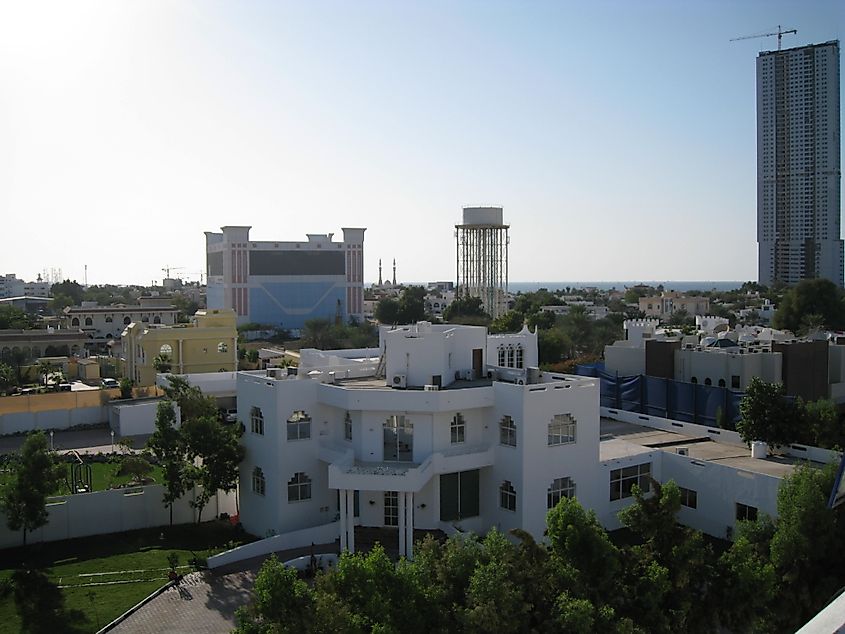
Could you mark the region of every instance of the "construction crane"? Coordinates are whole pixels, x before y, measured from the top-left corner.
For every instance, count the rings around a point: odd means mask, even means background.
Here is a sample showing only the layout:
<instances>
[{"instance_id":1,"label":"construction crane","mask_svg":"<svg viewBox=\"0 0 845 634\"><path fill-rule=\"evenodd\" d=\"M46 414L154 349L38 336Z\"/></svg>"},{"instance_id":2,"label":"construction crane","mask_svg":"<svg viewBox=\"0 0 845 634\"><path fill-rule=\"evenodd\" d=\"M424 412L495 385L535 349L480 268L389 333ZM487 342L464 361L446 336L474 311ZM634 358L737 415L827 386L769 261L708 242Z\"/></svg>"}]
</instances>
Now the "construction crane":
<instances>
[{"instance_id":1,"label":"construction crane","mask_svg":"<svg viewBox=\"0 0 845 634\"><path fill-rule=\"evenodd\" d=\"M166 265L161 270L166 274L166 278L171 278L170 271L172 270L176 271L177 270L181 270L185 267L173 267Z\"/></svg>"},{"instance_id":2,"label":"construction crane","mask_svg":"<svg viewBox=\"0 0 845 634\"><path fill-rule=\"evenodd\" d=\"M786 34L797 34L797 29L782 30L781 26L779 24L776 32L764 33L733 38L729 41L737 41L751 39L774 36L777 36L778 46L778 51L781 51L781 44L782 36Z\"/></svg>"}]
</instances>

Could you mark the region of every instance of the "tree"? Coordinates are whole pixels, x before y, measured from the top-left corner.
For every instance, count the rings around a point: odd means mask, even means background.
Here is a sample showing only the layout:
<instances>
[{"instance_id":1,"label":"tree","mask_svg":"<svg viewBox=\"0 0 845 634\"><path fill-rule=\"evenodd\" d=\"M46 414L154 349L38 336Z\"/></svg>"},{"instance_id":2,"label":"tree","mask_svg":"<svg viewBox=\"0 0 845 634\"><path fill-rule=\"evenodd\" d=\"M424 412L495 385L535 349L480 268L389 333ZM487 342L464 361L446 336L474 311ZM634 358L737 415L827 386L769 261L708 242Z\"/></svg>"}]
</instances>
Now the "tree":
<instances>
[{"instance_id":1,"label":"tree","mask_svg":"<svg viewBox=\"0 0 845 634\"><path fill-rule=\"evenodd\" d=\"M279 562L275 555L271 555L262 565L256 578L253 590L253 602L249 605L236 610L236 634L297 634L304 632L313 631L311 614L314 602L313 594L307 583L298 579L295 569L286 566Z\"/></svg>"},{"instance_id":2,"label":"tree","mask_svg":"<svg viewBox=\"0 0 845 634\"><path fill-rule=\"evenodd\" d=\"M786 329L802 334L812 327L819 326L834 330L842 330L845 326L845 303L843 303L843 292L832 281L820 278L803 280L785 292L773 318L773 327L781 329Z\"/></svg>"},{"instance_id":3,"label":"tree","mask_svg":"<svg viewBox=\"0 0 845 634\"><path fill-rule=\"evenodd\" d=\"M147 446L157 459L163 471L165 489L162 501L168 506L170 514L170 525L173 525L173 504L184 494L186 487L186 479L185 472L189 465L187 458L183 440L176 426L176 416L172 401L166 400L159 403L157 407L155 426L155 431L148 440Z\"/></svg>"},{"instance_id":4,"label":"tree","mask_svg":"<svg viewBox=\"0 0 845 634\"><path fill-rule=\"evenodd\" d=\"M0 306L0 330L12 329L23 330L31 329L35 328L35 318L31 315L22 310L10 305Z\"/></svg>"},{"instance_id":5,"label":"tree","mask_svg":"<svg viewBox=\"0 0 845 634\"><path fill-rule=\"evenodd\" d=\"M14 369L6 363L0 362L0 390L6 391L10 387L16 384L16 378Z\"/></svg>"},{"instance_id":6,"label":"tree","mask_svg":"<svg viewBox=\"0 0 845 634\"><path fill-rule=\"evenodd\" d=\"M443 320L449 323L467 323L470 321L474 322L488 323L491 317L484 311L481 298L470 296L457 299L450 303L443 313Z\"/></svg>"},{"instance_id":7,"label":"tree","mask_svg":"<svg viewBox=\"0 0 845 634\"><path fill-rule=\"evenodd\" d=\"M153 366L157 373L166 374L170 372L172 368L172 361L171 357L167 354L162 353L156 356L153 361Z\"/></svg>"},{"instance_id":8,"label":"tree","mask_svg":"<svg viewBox=\"0 0 845 634\"><path fill-rule=\"evenodd\" d=\"M129 377L124 377L119 380L120 399L128 399L132 397L133 382Z\"/></svg>"},{"instance_id":9,"label":"tree","mask_svg":"<svg viewBox=\"0 0 845 634\"><path fill-rule=\"evenodd\" d=\"M302 333L302 347L309 347L324 350L336 349L338 346L338 342L334 332L333 324L328 319L312 319L306 321Z\"/></svg>"},{"instance_id":10,"label":"tree","mask_svg":"<svg viewBox=\"0 0 845 634\"><path fill-rule=\"evenodd\" d=\"M741 419L737 423L736 427L744 442L763 441L773 446L780 446L793 443L801 432L802 419L799 409L785 397L785 385L778 383L768 383L757 377L753 377L740 404Z\"/></svg>"},{"instance_id":11,"label":"tree","mask_svg":"<svg viewBox=\"0 0 845 634\"><path fill-rule=\"evenodd\" d=\"M23 530L23 544L26 545L28 532L39 528L47 523L49 515L46 509L46 498L54 492L62 475L62 466L56 463L53 453L49 450L45 434L41 430L27 435L17 459L13 464L13 470L11 480L2 491L2 506L6 515L8 528L14 531Z\"/></svg>"},{"instance_id":12,"label":"tree","mask_svg":"<svg viewBox=\"0 0 845 634\"><path fill-rule=\"evenodd\" d=\"M251 349L246 352L246 356L247 360L251 363L257 363L259 359L259 351L256 349Z\"/></svg>"},{"instance_id":13,"label":"tree","mask_svg":"<svg viewBox=\"0 0 845 634\"><path fill-rule=\"evenodd\" d=\"M50 293L54 298L58 296L68 296L72 301L72 305L78 305L82 302L84 294L84 290L82 286L75 281L65 280L63 282L52 284Z\"/></svg>"},{"instance_id":14,"label":"tree","mask_svg":"<svg viewBox=\"0 0 845 634\"><path fill-rule=\"evenodd\" d=\"M49 361L39 361L36 370L39 376L43 377L44 385L47 388L50 374L54 372L55 366Z\"/></svg>"},{"instance_id":15,"label":"tree","mask_svg":"<svg viewBox=\"0 0 845 634\"><path fill-rule=\"evenodd\" d=\"M524 321L524 316L521 312L514 310L510 310L493 320L489 327L490 333L495 333L518 332L522 328Z\"/></svg>"},{"instance_id":16,"label":"tree","mask_svg":"<svg viewBox=\"0 0 845 634\"><path fill-rule=\"evenodd\" d=\"M382 324L411 324L426 319L424 298L426 294L425 288L420 286L409 286L404 289L398 299L390 298L384 298L376 305L375 318Z\"/></svg>"},{"instance_id":17,"label":"tree","mask_svg":"<svg viewBox=\"0 0 845 634\"><path fill-rule=\"evenodd\" d=\"M153 470L152 466L147 460L140 456L129 455L123 459L117 472L116 476L131 476L130 483L139 484L143 482L145 477Z\"/></svg>"}]
</instances>

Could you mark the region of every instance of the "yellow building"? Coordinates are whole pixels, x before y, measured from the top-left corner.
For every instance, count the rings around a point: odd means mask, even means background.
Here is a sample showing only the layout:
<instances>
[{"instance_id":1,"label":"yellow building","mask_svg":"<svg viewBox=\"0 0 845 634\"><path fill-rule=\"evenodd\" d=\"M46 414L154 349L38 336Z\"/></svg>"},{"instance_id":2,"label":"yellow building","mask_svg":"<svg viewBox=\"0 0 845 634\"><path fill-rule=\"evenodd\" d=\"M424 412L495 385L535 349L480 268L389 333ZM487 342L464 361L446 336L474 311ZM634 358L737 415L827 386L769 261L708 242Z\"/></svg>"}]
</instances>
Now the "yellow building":
<instances>
[{"instance_id":1,"label":"yellow building","mask_svg":"<svg viewBox=\"0 0 845 634\"><path fill-rule=\"evenodd\" d=\"M154 361L159 356L167 359L173 373L184 374L226 371L231 372L237 370L237 333L235 312L230 309L198 310L189 324L157 325L146 323L131 323L122 333L122 358L126 375L139 385L154 385L156 376Z\"/></svg>"}]
</instances>

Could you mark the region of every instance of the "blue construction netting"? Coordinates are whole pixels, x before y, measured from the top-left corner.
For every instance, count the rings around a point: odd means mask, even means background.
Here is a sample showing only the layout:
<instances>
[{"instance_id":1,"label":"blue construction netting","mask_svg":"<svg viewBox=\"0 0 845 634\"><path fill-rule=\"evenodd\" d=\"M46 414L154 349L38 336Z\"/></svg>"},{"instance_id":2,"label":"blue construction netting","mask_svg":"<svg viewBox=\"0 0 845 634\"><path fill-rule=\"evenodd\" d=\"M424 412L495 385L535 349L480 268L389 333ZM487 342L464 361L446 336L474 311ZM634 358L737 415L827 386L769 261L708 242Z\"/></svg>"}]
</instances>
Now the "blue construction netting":
<instances>
[{"instance_id":1,"label":"blue construction netting","mask_svg":"<svg viewBox=\"0 0 845 634\"><path fill-rule=\"evenodd\" d=\"M606 371L603 362L576 366L576 375L600 378L600 400L602 406L667 418L680 421L716 426L728 424L731 428L740 418L740 402L744 393L720 387L681 382L670 379L642 375L622 376Z\"/></svg>"}]
</instances>

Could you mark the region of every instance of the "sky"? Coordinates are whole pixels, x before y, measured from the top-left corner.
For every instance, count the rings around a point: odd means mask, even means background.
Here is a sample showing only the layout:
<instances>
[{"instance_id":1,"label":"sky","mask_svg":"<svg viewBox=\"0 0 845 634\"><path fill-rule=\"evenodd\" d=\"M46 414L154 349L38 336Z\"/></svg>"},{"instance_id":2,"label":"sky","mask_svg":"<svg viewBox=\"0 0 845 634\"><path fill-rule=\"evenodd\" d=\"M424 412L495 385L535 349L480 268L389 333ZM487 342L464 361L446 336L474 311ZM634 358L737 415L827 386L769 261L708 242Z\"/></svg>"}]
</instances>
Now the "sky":
<instances>
[{"instance_id":1,"label":"sky","mask_svg":"<svg viewBox=\"0 0 845 634\"><path fill-rule=\"evenodd\" d=\"M226 225L250 225L253 240L304 241L306 233L341 233L341 227L365 227L365 281L377 280L379 259L397 262L399 281L449 280L455 277L455 229L463 206L501 205L510 228L509 280L756 280L756 165L755 56L778 45L774 37L730 42L734 37L796 27L797 35L784 35L784 47L840 39L845 23L845 1L722 0L382 2L134 1L0 2L0 271L30 280L45 269L61 268L64 277L91 284L160 282L163 268L193 281L205 268L205 233Z\"/></svg>"}]
</instances>

